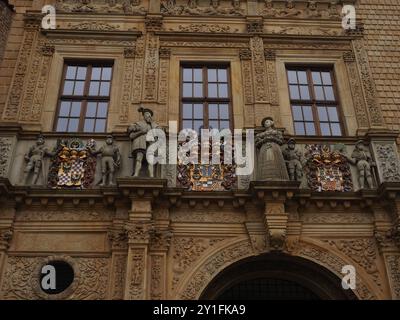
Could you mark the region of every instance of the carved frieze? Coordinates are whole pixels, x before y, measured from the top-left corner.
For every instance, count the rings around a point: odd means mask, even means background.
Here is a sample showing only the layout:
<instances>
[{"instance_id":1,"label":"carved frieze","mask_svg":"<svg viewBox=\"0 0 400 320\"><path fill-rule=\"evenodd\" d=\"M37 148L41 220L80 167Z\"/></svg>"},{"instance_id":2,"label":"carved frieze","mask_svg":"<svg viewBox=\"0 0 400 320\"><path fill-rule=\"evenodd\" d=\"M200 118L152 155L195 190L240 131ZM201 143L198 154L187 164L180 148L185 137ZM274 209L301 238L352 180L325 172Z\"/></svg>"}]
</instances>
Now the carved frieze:
<instances>
[{"instance_id":1,"label":"carved frieze","mask_svg":"<svg viewBox=\"0 0 400 320\"><path fill-rule=\"evenodd\" d=\"M185 25L179 25L178 28L171 28L168 30L173 31L185 32L198 33L238 33L239 29L238 28L234 28L228 25L210 24L199 24L193 23L195 24Z\"/></svg>"},{"instance_id":2,"label":"carved frieze","mask_svg":"<svg viewBox=\"0 0 400 320\"><path fill-rule=\"evenodd\" d=\"M137 15L144 15L147 13L147 9L143 6L141 4L142 1L138 0L80 0L76 1L72 0L57 0L56 4L56 8L57 12L76 13L81 13L102 14L109 13L114 14Z\"/></svg>"},{"instance_id":3,"label":"carved frieze","mask_svg":"<svg viewBox=\"0 0 400 320\"><path fill-rule=\"evenodd\" d=\"M69 23L67 28L71 29L83 31L113 31L118 30L120 29L120 25L113 25L106 23L98 21L93 21L89 22L84 22L76 24Z\"/></svg>"},{"instance_id":4,"label":"carved frieze","mask_svg":"<svg viewBox=\"0 0 400 320\"><path fill-rule=\"evenodd\" d=\"M308 2L304 1L301 3L290 0L288 0L285 2L281 1L269 0L264 0L264 6L259 9L259 14L267 18L306 19L327 19L331 20L340 18L337 1L332 1L327 4L326 2L309 0Z\"/></svg>"},{"instance_id":5,"label":"carved frieze","mask_svg":"<svg viewBox=\"0 0 400 320\"><path fill-rule=\"evenodd\" d=\"M131 105L132 97L131 98L132 92L133 81L135 69L135 61L131 58L135 58L135 53L134 49L130 48L125 48L124 53L125 58L126 58L124 62L123 79L122 91L121 102L120 113L119 118L121 123L128 123L129 109Z\"/></svg>"},{"instance_id":6,"label":"carved frieze","mask_svg":"<svg viewBox=\"0 0 400 320\"><path fill-rule=\"evenodd\" d=\"M160 10L163 15L168 15L177 16L181 15L210 16L243 16L245 13L244 6L245 8L245 2L243 8L240 0L231 0L231 6L221 6L220 0L202 1L202 5L199 5L199 0L180 1L172 0L162 0L161 3ZM204 5L207 3L208 5Z\"/></svg>"}]
</instances>

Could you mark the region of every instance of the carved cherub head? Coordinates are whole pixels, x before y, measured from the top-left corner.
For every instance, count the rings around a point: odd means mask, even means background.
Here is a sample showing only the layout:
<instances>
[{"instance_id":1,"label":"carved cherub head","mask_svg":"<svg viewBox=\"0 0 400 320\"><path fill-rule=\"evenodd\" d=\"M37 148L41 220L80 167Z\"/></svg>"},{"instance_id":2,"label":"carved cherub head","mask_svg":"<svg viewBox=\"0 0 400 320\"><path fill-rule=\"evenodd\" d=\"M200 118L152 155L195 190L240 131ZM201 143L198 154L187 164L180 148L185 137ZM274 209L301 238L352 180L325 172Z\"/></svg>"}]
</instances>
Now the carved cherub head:
<instances>
[{"instance_id":1,"label":"carved cherub head","mask_svg":"<svg viewBox=\"0 0 400 320\"><path fill-rule=\"evenodd\" d=\"M313 11L317 9L317 6L315 1L309 1L308 3L308 7L310 10L314 10Z\"/></svg>"},{"instance_id":2,"label":"carved cherub head","mask_svg":"<svg viewBox=\"0 0 400 320\"><path fill-rule=\"evenodd\" d=\"M287 0L286 5L287 8L289 9L293 9L295 7L293 1L291 0Z\"/></svg>"},{"instance_id":3,"label":"carved cherub head","mask_svg":"<svg viewBox=\"0 0 400 320\"><path fill-rule=\"evenodd\" d=\"M232 0L232 5L234 9L240 9L240 0Z\"/></svg>"},{"instance_id":4,"label":"carved cherub head","mask_svg":"<svg viewBox=\"0 0 400 320\"><path fill-rule=\"evenodd\" d=\"M219 6L219 0L211 0L210 3L211 6L215 9L217 9Z\"/></svg>"}]
</instances>

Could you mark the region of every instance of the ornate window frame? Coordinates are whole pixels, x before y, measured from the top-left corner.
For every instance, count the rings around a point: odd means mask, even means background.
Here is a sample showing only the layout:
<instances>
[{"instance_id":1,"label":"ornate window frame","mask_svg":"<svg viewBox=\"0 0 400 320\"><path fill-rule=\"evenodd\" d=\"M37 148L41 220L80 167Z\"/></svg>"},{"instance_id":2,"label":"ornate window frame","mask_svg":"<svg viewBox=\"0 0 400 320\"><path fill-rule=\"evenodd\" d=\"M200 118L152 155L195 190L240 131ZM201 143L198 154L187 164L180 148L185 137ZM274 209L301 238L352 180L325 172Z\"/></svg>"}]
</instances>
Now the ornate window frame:
<instances>
[{"instance_id":1,"label":"ornate window frame","mask_svg":"<svg viewBox=\"0 0 400 320\"><path fill-rule=\"evenodd\" d=\"M53 60L50 68L49 87L46 94L43 113L43 131L52 132L54 127L54 122L57 116L59 92L62 88L61 84L63 80L62 78L64 69L65 61L71 60L82 61L86 60L95 61L113 61L113 75L111 83L111 87L108 114L106 132L110 132L119 122L119 106L121 98L123 65L124 56L123 55L123 48L110 49L105 47L99 48L92 52L88 52L85 45L71 48L66 44L66 46L56 46ZM89 133L92 135L97 133Z\"/></svg>"},{"instance_id":2,"label":"ornate window frame","mask_svg":"<svg viewBox=\"0 0 400 320\"><path fill-rule=\"evenodd\" d=\"M35 293L41 298L47 300L58 300L65 299L69 297L73 294L77 287L79 283L80 277L80 271L77 263L69 256L59 255L61 256L55 255L57 256L49 256L40 261L36 267L34 273L32 277L32 287ZM69 287L61 293L55 294L48 294L43 291L40 286L40 272L43 266L53 261L62 261L69 264L73 269L74 273L74 277L73 281Z\"/></svg>"},{"instance_id":3,"label":"ornate window frame","mask_svg":"<svg viewBox=\"0 0 400 320\"><path fill-rule=\"evenodd\" d=\"M276 58L278 89L280 97L280 113L282 122L282 126L286 128L288 134L295 135L294 130L292 114L290 107L289 87L286 70L286 66L292 64L307 66L330 66L335 75L338 95L338 99L340 103L342 119L342 125L346 136L355 136L358 128L356 116L354 108L353 99L345 64L342 58L344 52L340 51L334 52L312 53L303 50L302 53L298 53L288 52L277 54Z\"/></svg>"}]
</instances>

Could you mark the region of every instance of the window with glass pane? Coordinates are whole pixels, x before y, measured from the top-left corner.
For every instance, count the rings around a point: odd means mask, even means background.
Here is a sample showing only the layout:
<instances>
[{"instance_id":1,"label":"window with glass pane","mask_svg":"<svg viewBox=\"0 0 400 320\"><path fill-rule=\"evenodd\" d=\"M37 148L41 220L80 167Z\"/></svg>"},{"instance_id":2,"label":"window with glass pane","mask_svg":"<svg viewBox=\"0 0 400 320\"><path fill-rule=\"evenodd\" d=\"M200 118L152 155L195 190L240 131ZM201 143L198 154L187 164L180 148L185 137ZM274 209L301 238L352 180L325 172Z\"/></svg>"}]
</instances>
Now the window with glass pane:
<instances>
[{"instance_id":1,"label":"window with glass pane","mask_svg":"<svg viewBox=\"0 0 400 320\"><path fill-rule=\"evenodd\" d=\"M64 77L61 89L57 118L55 124L55 131L60 132L106 132L106 127L109 103L112 73L112 64L108 63L75 63L71 62L66 64L64 68Z\"/></svg>"},{"instance_id":2,"label":"window with glass pane","mask_svg":"<svg viewBox=\"0 0 400 320\"><path fill-rule=\"evenodd\" d=\"M217 66L211 65L182 65L181 105L182 129L193 129L197 131L201 128L211 128L221 130L225 128L231 128L230 104L229 73L229 69L227 65L221 65Z\"/></svg>"},{"instance_id":3,"label":"window with glass pane","mask_svg":"<svg viewBox=\"0 0 400 320\"><path fill-rule=\"evenodd\" d=\"M287 68L288 83L295 134L300 135L342 136L343 132L339 114L339 104L337 99L334 79L332 70L328 69L306 68L290 68Z\"/></svg>"}]
</instances>

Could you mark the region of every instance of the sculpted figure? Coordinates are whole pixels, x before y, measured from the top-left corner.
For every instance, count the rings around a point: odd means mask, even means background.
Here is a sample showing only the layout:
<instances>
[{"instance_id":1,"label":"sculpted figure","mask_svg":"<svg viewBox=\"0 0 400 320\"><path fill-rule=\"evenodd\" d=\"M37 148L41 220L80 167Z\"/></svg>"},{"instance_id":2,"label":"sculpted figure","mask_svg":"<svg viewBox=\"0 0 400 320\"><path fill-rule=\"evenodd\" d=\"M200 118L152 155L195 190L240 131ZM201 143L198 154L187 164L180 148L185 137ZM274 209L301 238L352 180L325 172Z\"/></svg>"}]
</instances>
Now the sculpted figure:
<instances>
[{"instance_id":1,"label":"sculpted figure","mask_svg":"<svg viewBox=\"0 0 400 320\"><path fill-rule=\"evenodd\" d=\"M372 171L372 167L376 164L374 164L369 153L366 149L364 144L362 140L359 140L356 144L353 152L351 156L353 162L357 167L359 175L359 181L360 189L364 189L366 179L369 188L373 187Z\"/></svg>"},{"instance_id":2,"label":"sculpted figure","mask_svg":"<svg viewBox=\"0 0 400 320\"><path fill-rule=\"evenodd\" d=\"M143 116L143 120L137 122L129 126L127 130L131 141L131 149L132 157L134 160L134 177L138 177L142 166L142 162L146 157L146 150L150 143L146 141L146 136L148 132L152 129L160 128L152 119L153 111L149 109L145 108L139 108L138 110ZM149 164L148 165L148 172L150 177L153 178L154 176L154 166Z\"/></svg>"},{"instance_id":3,"label":"sculpted figure","mask_svg":"<svg viewBox=\"0 0 400 320\"><path fill-rule=\"evenodd\" d=\"M25 155L25 160L27 163L24 170L23 184L27 184L29 174L33 171L33 175L32 182L33 185L37 184L38 179L40 174L44 175L44 158L54 156L45 146L45 141L43 136L39 134L35 145L33 145Z\"/></svg>"},{"instance_id":4,"label":"sculpted figure","mask_svg":"<svg viewBox=\"0 0 400 320\"><path fill-rule=\"evenodd\" d=\"M255 140L256 147L259 151L257 166L258 167L257 174L257 180L261 181L272 180L289 180L285 163L280 146L283 144L283 137L281 132L275 129L273 120L270 116L262 120L261 124L265 129L263 132L256 135Z\"/></svg>"},{"instance_id":5,"label":"sculpted figure","mask_svg":"<svg viewBox=\"0 0 400 320\"><path fill-rule=\"evenodd\" d=\"M309 1L308 4L307 8L305 12L305 16L308 18L314 18L321 17L321 14L319 10L317 10L317 5L315 1Z\"/></svg>"},{"instance_id":6,"label":"sculpted figure","mask_svg":"<svg viewBox=\"0 0 400 320\"><path fill-rule=\"evenodd\" d=\"M299 150L296 150L296 144L295 140L291 138L291 139L288 140L286 149L283 152L283 156L286 162L286 164L288 171L290 180L295 181L301 181L303 175L303 171L302 160L303 159L302 154Z\"/></svg>"},{"instance_id":7,"label":"sculpted figure","mask_svg":"<svg viewBox=\"0 0 400 320\"><path fill-rule=\"evenodd\" d=\"M109 185L115 185L114 180L114 174L116 170L120 167L121 161L121 157L119 149L114 143L114 139L112 135L108 135L106 139L106 144L99 149L95 154L100 154L101 158L102 181L100 185L105 187L107 184L107 179Z\"/></svg>"},{"instance_id":8,"label":"sculpted figure","mask_svg":"<svg viewBox=\"0 0 400 320\"><path fill-rule=\"evenodd\" d=\"M279 10L278 10L273 7L273 3L272 0L265 0L265 8L259 13L262 15L266 17L276 17L278 14L279 16Z\"/></svg>"},{"instance_id":9,"label":"sculpted figure","mask_svg":"<svg viewBox=\"0 0 400 320\"><path fill-rule=\"evenodd\" d=\"M298 16L302 14L302 11L295 8L295 6L292 0L287 0L286 4L286 8L281 10L279 16L280 17L291 17Z\"/></svg>"}]
</instances>

